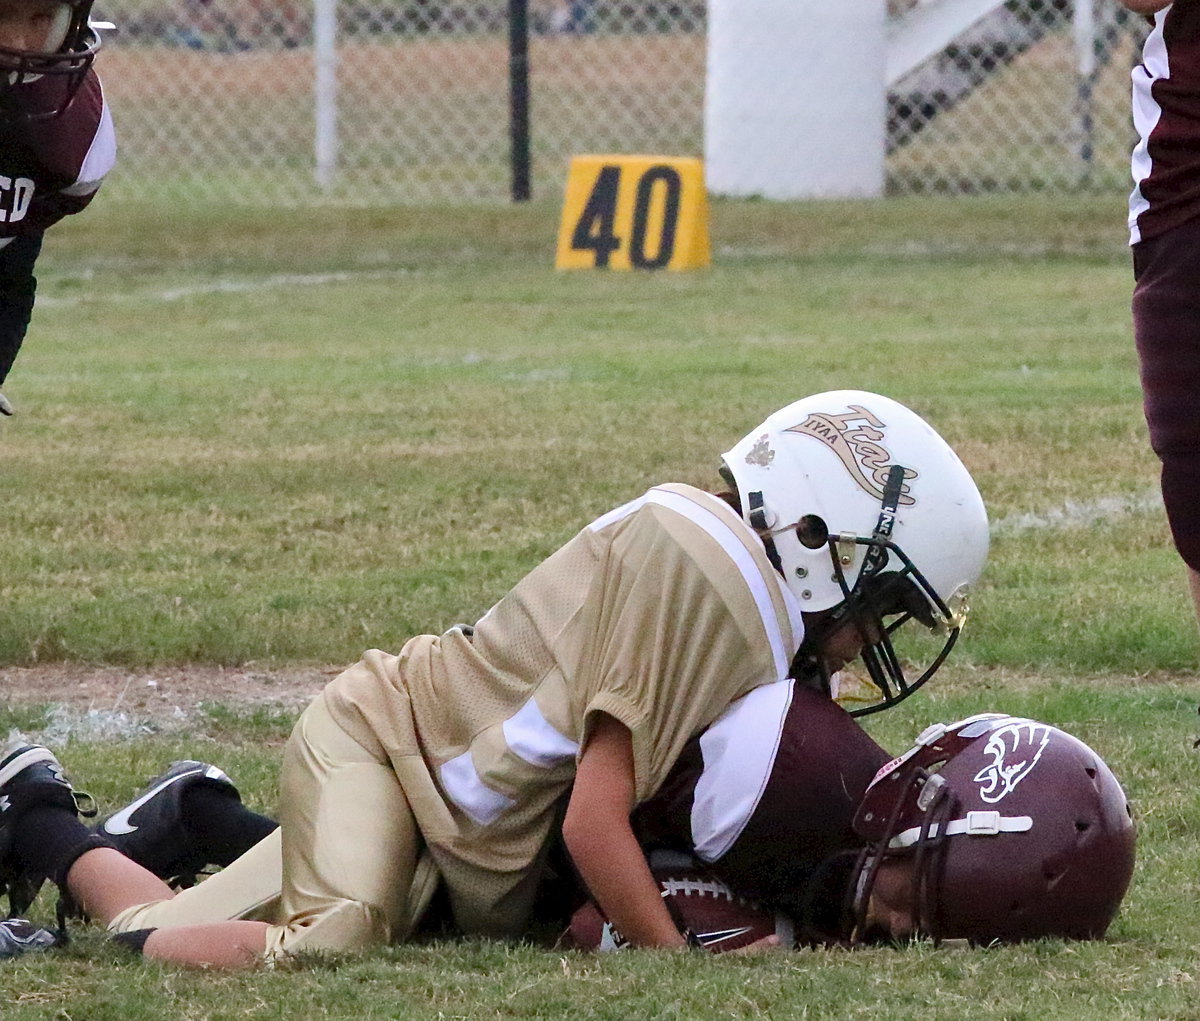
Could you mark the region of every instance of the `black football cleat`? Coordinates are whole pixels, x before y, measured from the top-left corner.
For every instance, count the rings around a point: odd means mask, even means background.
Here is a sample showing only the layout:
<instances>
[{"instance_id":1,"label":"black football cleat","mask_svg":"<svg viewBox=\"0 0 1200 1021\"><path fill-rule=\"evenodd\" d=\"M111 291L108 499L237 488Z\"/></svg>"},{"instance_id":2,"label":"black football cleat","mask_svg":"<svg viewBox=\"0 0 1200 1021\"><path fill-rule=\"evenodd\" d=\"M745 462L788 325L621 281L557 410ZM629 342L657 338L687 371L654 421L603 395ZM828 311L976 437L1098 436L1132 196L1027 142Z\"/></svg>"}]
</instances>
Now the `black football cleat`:
<instances>
[{"instance_id":1,"label":"black football cleat","mask_svg":"<svg viewBox=\"0 0 1200 1021\"><path fill-rule=\"evenodd\" d=\"M59 945L63 942L61 936L43 928L39 928L23 918L7 918L0 921L0 960L11 958L32 952L48 949Z\"/></svg>"},{"instance_id":2,"label":"black football cleat","mask_svg":"<svg viewBox=\"0 0 1200 1021\"><path fill-rule=\"evenodd\" d=\"M0 889L8 896L11 914L24 915L47 876L26 870L13 856L13 838L21 816L27 809L37 806L57 806L77 814L91 816L97 814L89 794L75 791L55 755L43 746L28 744L19 738L9 741L0 756Z\"/></svg>"},{"instance_id":3,"label":"black football cleat","mask_svg":"<svg viewBox=\"0 0 1200 1021\"><path fill-rule=\"evenodd\" d=\"M182 800L188 790L198 785L208 786L240 802L240 795L230 778L217 766L193 760L180 760L170 764L167 770L151 780L139 795L125 807L101 820L95 831L128 857L173 886L184 887L194 885L197 875L211 864L194 844L183 822Z\"/></svg>"}]
</instances>

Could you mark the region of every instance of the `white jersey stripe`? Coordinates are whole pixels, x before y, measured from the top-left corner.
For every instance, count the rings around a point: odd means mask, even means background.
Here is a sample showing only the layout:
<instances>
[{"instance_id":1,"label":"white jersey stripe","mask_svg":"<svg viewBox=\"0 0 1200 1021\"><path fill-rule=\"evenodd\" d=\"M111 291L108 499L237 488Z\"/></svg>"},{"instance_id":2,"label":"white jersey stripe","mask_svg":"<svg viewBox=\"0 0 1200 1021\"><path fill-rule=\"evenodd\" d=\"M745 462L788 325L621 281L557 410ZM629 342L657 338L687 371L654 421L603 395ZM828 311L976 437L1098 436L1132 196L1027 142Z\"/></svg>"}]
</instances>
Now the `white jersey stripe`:
<instances>
[{"instance_id":1,"label":"white jersey stripe","mask_svg":"<svg viewBox=\"0 0 1200 1021\"><path fill-rule=\"evenodd\" d=\"M578 743L560 733L545 717L534 699L530 698L518 712L504 722L502 728L506 742L512 752L529 764L544 768L550 768L566 760L574 759L579 749Z\"/></svg>"},{"instance_id":2,"label":"white jersey stripe","mask_svg":"<svg viewBox=\"0 0 1200 1021\"><path fill-rule=\"evenodd\" d=\"M693 843L696 855L703 861L713 862L725 855L741 834L757 807L773 769L795 683L789 679L757 688L732 704L700 737L704 766L694 790L691 823Z\"/></svg>"},{"instance_id":3,"label":"white jersey stripe","mask_svg":"<svg viewBox=\"0 0 1200 1021\"><path fill-rule=\"evenodd\" d=\"M786 648L766 580L758 564L738 536L733 533L728 524L711 511L678 494L661 490L652 490L648 495L650 502L664 506L679 513L701 527L719 543L724 551L736 565L753 597L769 642L779 679L786 677L797 648ZM794 637L804 634L798 613L792 614L792 606L787 603ZM781 579L775 590L789 595Z\"/></svg>"},{"instance_id":4,"label":"white jersey stripe","mask_svg":"<svg viewBox=\"0 0 1200 1021\"><path fill-rule=\"evenodd\" d=\"M493 822L505 811L515 804L514 800L486 786L475 767L469 751L443 763L439 771L441 781L448 797L469 817L479 825L485 826Z\"/></svg>"},{"instance_id":5,"label":"white jersey stripe","mask_svg":"<svg viewBox=\"0 0 1200 1021\"><path fill-rule=\"evenodd\" d=\"M788 648L778 622L767 581L754 558L746 548L741 539L717 513L686 497L670 491L657 488L599 518L588 527L592 530L598 531L622 519L648 502L668 508L693 522L716 540L738 569L754 600L770 646L778 677L785 677L804 633L802 617L793 596L780 579L775 587L784 602L789 618L794 646Z\"/></svg>"},{"instance_id":6,"label":"white jersey stripe","mask_svg":"<svg viewBox=\"0 0 1200 1021\"><path fill-rule=\"evenodd\" d=\"M1150 207L1142 192L1141 185L1151 174L1153 166L1148 149L1149 139L1162 114L1161 108L1152 96L1152 86L1158 80L1170 77L1169 58L1163 35L1163 27L1167 12L1163 10L1154 15L1154 25L1143 46L1143 61L1132 70L1132 106L1134 126L1139 139L1133 151L1131 162L1131 171L1135 185L1129 200L1128 224L1130 231L1130 244L1137 244L1141 239L1138 218Z\"/></svg>"},{"instance_id":7,"label":"white jersey stripe","mask_svg":"<svg viewBox=\"0 0 1200 1021\"><path fill-rule=\"evenodd\" d=\"M547 769L573 758L578 754L578 744L560 733L545 718L532 696L520 709L502 724L503 735L510 751L526 762L536 767ZM469 750L443 764L439 771L442 784L449 798L478 825L488 826L515 804L514 800L488 786L480 775Z\"/></svg>"},{"instance_id":8,"label":"white jersey stripe","mask_svg":"<svg viewBox=\"0 0 1200 1021\"><path fill-rule=\"evenodd\" d=\"M587 526L588 530L595 532L600 531L630 515L646 503L649 495L648 493L607 512Z\"/></svg>"},{"instance_id":9,"label":"white jersey stripe","mask_svg":"<svg viewBox=\"0 0 1200 1021\"><path fill-rule=\"evenodd\" d=\"M89 194L97 190L105 176L112 170L116 159L116 137L111 111L107 103L102 100L102 108L101 117L95 135L81 167L76 182L62 190L64 194L71 196L80 196Z\"/></svg>"}]
</instances>

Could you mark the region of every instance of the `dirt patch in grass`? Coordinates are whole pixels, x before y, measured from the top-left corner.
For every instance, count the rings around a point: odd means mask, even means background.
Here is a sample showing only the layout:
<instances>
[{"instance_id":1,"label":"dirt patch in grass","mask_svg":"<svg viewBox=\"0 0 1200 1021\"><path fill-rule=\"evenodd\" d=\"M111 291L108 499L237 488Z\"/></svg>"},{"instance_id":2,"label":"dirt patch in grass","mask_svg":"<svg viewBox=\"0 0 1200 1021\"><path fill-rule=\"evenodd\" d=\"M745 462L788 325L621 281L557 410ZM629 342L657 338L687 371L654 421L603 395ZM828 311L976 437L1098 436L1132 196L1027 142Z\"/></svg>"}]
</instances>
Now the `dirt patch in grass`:
<instances>
[{"instance_id":1,"label":"dirt patch in grass","mask_svg":"<svg viewBox=\"0 0 1200 1021\"><path fill-rule=\"evenodd\" d=\"M213 725L212 706L239 716L239 711L260 707L298 713L345 665L277 667L192 665L143 669L58 663L27 667L0 667L0 706L12 710L49 708L44 737L61 738L72 735L94 740L150 733L206 733ZM994 710L1007 694L1028 691L1064 679L1062 675L1039 671L962 667L944 670L927 690L952 695L976 693ZM1196 683L1194 677L1163 672L1135 677L1121 675L1076 677L1073 683L1096 688Z\"/></svg>"},{"instance_id":2,"label":"dirt patch in grass","mask_svg":"<svg viewBox=\"0 0 1200 1021\"><path fill-rule=\"evenodd\" d=\"M194 716L200 707L210 702L234 709L244 706L272 705L301 709L343 666L317 667L259 668L251 664L235 668L195 665L137 670L127 668L70 664L50 664L38 666L0 668L0 704L37 706L53 705L73 714L120 714L153 724L179 723Z\"/></svg>"}]
</instances>

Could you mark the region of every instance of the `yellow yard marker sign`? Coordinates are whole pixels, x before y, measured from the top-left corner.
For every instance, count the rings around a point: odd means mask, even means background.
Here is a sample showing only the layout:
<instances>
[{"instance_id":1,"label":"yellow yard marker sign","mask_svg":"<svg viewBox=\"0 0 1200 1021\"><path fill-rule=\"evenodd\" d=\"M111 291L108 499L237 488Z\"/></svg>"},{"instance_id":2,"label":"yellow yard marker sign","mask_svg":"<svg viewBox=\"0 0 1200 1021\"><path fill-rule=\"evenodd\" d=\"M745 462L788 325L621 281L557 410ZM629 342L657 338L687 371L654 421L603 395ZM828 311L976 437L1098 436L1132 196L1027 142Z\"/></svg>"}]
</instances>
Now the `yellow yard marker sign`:
<instances>
[{"instance_id":1,"label":"yellow yard marker sign","mask_svg":"<svg viewBox=\"0 0 1200 1021\"><path fill-rule=\"evenodd\" d=\"M556 268L659 269L678 270L708 266L711 261L707 204L702 161L696 158L635 155L583 155L573 157L569 166L556 258Z\"/></svg>"}]
</instances>

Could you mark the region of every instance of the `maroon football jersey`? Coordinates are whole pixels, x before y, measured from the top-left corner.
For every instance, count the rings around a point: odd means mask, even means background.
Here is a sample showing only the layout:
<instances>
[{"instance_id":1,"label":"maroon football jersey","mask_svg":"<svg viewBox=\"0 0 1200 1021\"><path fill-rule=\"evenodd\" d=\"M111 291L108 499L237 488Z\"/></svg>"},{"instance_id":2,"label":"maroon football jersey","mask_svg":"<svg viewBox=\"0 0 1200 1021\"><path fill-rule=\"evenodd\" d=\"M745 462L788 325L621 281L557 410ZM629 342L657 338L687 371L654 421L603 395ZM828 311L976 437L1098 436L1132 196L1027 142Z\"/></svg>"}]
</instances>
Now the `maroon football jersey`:
<instances>
[{"instance_id":1,"label":"maroon football jersey","mask_svg":"<svg viewBox=\"0 0 1200 1021\"><path fill-rule=\"evenodd\" d=\"M1131 243L1151 237L1200 214L1200 5L1177 2L1152 16L1151 27L1143 47L1142 61L1132 72L1134 122L1140 139L1133 153L1132 168L1135 187L1130 197L1129 216Z\"/></svg>"},{"instance_id":2,"label":"maroon football jersey","mask_svg":"<svg viewBox=\"0 0 1200 1021\"><path fill-rule=\"evenodd\" d=\"M788 680L758 688L733 704L722 717L689 744L662 788L634 813L635 830L645 847L685 851L714 867L715 872L741 895L787 910L796 909L816 868L840 852L856 850L862 843L852 830L853 816L861 797L877 770L891 758L847 712L822 693Z\"/></svg>"},{"instance_id":3,"label":"maroon football jersey","mask_svg":"<svg viewBox=\"0 0 1200 1021\"><path fill-rule=\"evenodd\" d=\"M90 201L114 163L116 147L112 117L105 102L101 83L94 71L90 71L69 108L58 117L39 119L6 117L0 123L0 245L5 239L41 232L65 216L81 211ZM13 96L28 90L26 97L36 110L39 96L46 78L15 90Z\"/></svg>"}]
</instances>

